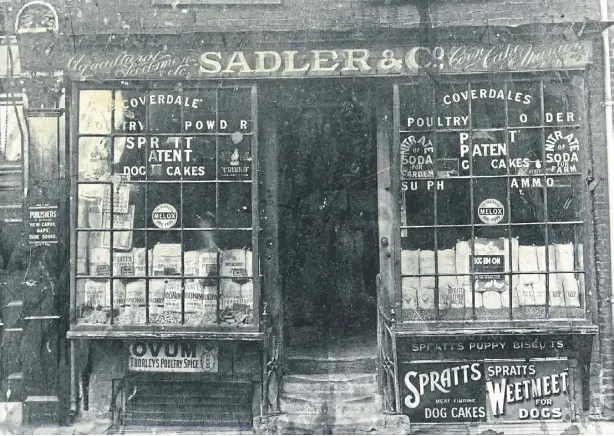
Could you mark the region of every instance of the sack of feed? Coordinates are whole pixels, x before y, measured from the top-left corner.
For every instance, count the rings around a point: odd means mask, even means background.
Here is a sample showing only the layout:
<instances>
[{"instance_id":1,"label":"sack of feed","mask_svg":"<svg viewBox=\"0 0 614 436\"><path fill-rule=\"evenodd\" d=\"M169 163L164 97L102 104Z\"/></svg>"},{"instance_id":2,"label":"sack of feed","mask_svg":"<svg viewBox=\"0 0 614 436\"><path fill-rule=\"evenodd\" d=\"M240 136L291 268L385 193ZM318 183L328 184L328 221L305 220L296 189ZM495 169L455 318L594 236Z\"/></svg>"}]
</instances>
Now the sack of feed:
<instances>
[{"instance_id":1,"label":"sack of feed","mask_svg":"<svg viewBox=\"0 0 614 436\"><path fill-rule=\"evenodd\" d=\"M412 310L417 308L417 302L418 290L420 286L419 278L415 277L402 277L401 281L402 287L402 309L408 310Z\"/></svg>"},{"instance_id":2,"label":"sack of feed","mask_svg":"<svg viewBox=\"0 0 614 436\"><path fill-rule=\"evenodd\" d=\"M419 253L419 268L420 274L431 274L434 276L426 277L420 277L420 288L429 288L433 290L435 286L435 255L434 251L430 250L421 250Z\"/></svg>"},{"instance_id":3,"label":"sack of feed","mask_svg":"<svg viewBox=\"0 0 614 436\"><path fill-rule=\"evenodd\" d=\"M456 243L455 258L455 265L457 274L464 274L463 276L459 276L457 280L459 285L464 286L469 286L471 283L471 278L468 274L471 272L470 268L470 264L471 248L469 242L464 241L460 241Z\"/></svg>"},{"instance_id":4,"label":"sack of feed","mask_svg":"<svg viewBox=\"0 0 614 436\"><path fill-rule=\"evenodd\" d=\"M417 296L418 303L418 307L421 309L430 310L435 308L434 299L434 288L425 288L421 285L418 291L418 298Z\"/></svg>"},{"instance_id":5,"label":"sack of feed","mask_svg":"<svg viewBox=\"0 0 614 436\"><path fill-rule=\"evenodd\" d=\"M200 284L198 280L185 280L185 310L186 314L189 313L202 315L204 310L203 300L204 298L204 289Z\"/></svg>"},{"instance_id":6,"label":"sack of feed","mask_svg":"<svg viewBox=\"0 0 614 436\"><path fill-rule=\"evenodd\" d=\"M169 279L166 282L164 294L164 313L181 313L182 309L182 285L180 280Z\"/></svg>"},{"instance_id":7,"label":"sack of feed","mask_svg":"<svg viewBox=\"0 0 614 436\"><path fill-rule=\"evenodd\" d=\"M181 274L181 264L182 248L181 244L177 244L157 243L153 249L153 275L166 275Z\"/></svg>"},{"instance_id":8,"label":"sack of feed","mask_svg":"<svg viewBox=\"0 0 614 436\"><path fill-rule=\"evenodd\" d=\"M574 256L574 246L571 242L567 244L555 244L556 265L559 279L559 284L562 288L564 293L565 305L568 307L580 307L579 292L579 288L578 283L575 278L575 274L572 272L576 263Z\"/></svg>"},{"instance_id":9,"label":"sack of feed","mask_svg":"<svg viewBox=\"0 0 614 436\"><path fill-rule=\"evenodd\" d=\"M124 283L120 280L113 280L113 286L112 290L113 298L112 297L113 304L113 308L116 313L120 313L124 311L125 307L125 292L126 292Z\"/></svg>"},{"instance_id":10,"label":"sack of feed","mask_svg":"<svg viewBox=\"0 0 614 436\"><path fill-rule=\"evenodd\" d=\"M215 324L217 321L217 300L218 302L217 286L203 286L203 322L209 324Z\"/></svg>"},{"instance_id":11,"label":"sack of feed","mask_svg":"<svg viewBox=\"0 0 614 436\"><path fill-rule=\"evenodd\" d=\"M203 252L199 254L198 273L199 276L204 277L217 276L218 266L218 256L217 252Z\"/></svg>"},{"instance_id":12,"label":"sack of feed","mask_svg":"<svg viewBox=\"0 0 614 436\"><path fill-rule=\"evenodd\" d=\"M485 308L490 310L501 309L502 306L501 301L501 293L496 291L487 291L482 293L482 303Z\"/></svg>"},{"instance_id":13,"label":"sack of feed","mask_svg":"<svg viewBox=\"0 0 614 436\"><path fill-rule=\"evenodd\" d=\"M519 272L526 272L535 273L539 271L539 265L537 251L535 245L527 246L521 245L519 248ZM526 285L531 285L540 281L540 274L519 274L519 283Z\"/></svg>"},{"instance_id":14,"label":"sack of feed","mask_svg":"<svg viewBox=\"0 0 614 436\"><path fill-rule=\"evenodd\" d=\"M157 320L156 316L162 314L164 309L165 291L165 280L161 279L149 280L149 300L148 304L150 319L152 322L156 322Z\"/></svg>"},{"instance_id":15,"label":"sack of feed","mask_svg":"<svg viewBox=\"0 0 614 436\"><path fill-rule=\"evenodd\" d=\"M229 249L231 250L226 250L221 253L220 266L220 275L227 278L232 278L236 281L243 281L249 274L251 277L251 270L248 275L247 267L248 269L248 264L251 265L251 251L242 249Z\"/></svg>"},{"instance_id":16,"label":"sack of feed","mask_svg":"<svg viewBox=\"0 0 614 436\"><path fill-rule=\"evenodd\" d=\"M419 275L419 254L420 250L402 250L401 255L401 275Z\"/></svg>"},{"instance_id":17,"label":"sack of feed","mask_svg":"<svg viewBox=\"0 0 614 436\"><path fill-rule=\"evenodd\" d=\"M201 253L198 251L188 251L184 253L184 276L195 276L199 275L199 261Z\"/></svg>"},{"instance_id":18,"label":"sack of feed","mask_svg":"<svg viewBox=\"0 0 614 436\"><path fill-rule=\"evenodd\" d=\"M527 306L536 304L533 288L531 285L526 285L519 283L515 284L515 289L518 295L519 303L520 306Z\"/></svg>"},{"instance_id":19,"label":"sack of feed","mask_svg":"<svg viewBox=\"0 0 614 436\"><path fill-rule=\"evenodd\" d=\"M134 270L135 276L140 277L144 277L146 274L146 248L135 248L132 250L134 266ZM151 256L150 259L151 262Z\"/></svg>"},{"instance_id":20,"label":"sack of feed","mask_svg":"<svg viewBox=\"0 0 614 436\"><path fill-rule=\"evenodd\" d=\"M111 272L110 250L107 248L91 248L89 252L89 269L90 275L101 276L109 276Z\"/></svg>"},{"instance_id":21,"label":"sack of feed","mask_svg":"<svg viewBox=\"0 0 614 436\"><path fill-rule=\"evenodd\" d=\"M110 281L106 280L102 281L94 280L86 280L84 291L84 306L96 309L96 308L101 309L109 306L110 296Z\"/></svg>"},{"instance_id":22,"label":"sack of feed","mask_svg":"<svg viewBox=\"0 0 614 436\"><path fill-rule=\"evenodd\" d=\"M509 307L509 302L510 292L508 287L506 285L506 288L500 293L501 297L501 305L506 308ZM518 294L516 288L513 288L512 293L512 307L515 308L519 306L519 299Z\"/></svg>"},{"instance_id":23,"label":"sack of feed","mask_svg":"<svg viewBox=\"0 0 614 436\"><path fill-rule=\"evenodd\" d=\"M466 303L465 300L465 287L457 285L452 286L448 287L447 294L449 306L454 309L459 309L464 308Z\"/></svg>"}]
</instances>

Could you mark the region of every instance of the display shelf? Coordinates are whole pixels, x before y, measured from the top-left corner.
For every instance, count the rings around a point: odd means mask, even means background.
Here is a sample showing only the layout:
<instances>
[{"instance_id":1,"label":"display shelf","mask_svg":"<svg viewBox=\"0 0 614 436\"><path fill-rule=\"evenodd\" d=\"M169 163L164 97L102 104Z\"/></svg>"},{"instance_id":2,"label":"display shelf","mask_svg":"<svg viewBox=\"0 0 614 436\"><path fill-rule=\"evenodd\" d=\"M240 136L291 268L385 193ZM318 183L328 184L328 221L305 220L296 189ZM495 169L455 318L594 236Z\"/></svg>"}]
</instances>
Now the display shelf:
<instances>
[{"instance_id":1,"label":"display shelf","mask_svg":"<svg viewBox=\"0 0 614 436\"><path fill-rule=\"evenodd\" d=\"M257 327L253 326L244 328L230 327L203 328L179 326L109 326L73 325L67 333L67 339L171 339L226 340L262 341L264 337L264 333L260 332Z\"/></svg>"}]
</instances>

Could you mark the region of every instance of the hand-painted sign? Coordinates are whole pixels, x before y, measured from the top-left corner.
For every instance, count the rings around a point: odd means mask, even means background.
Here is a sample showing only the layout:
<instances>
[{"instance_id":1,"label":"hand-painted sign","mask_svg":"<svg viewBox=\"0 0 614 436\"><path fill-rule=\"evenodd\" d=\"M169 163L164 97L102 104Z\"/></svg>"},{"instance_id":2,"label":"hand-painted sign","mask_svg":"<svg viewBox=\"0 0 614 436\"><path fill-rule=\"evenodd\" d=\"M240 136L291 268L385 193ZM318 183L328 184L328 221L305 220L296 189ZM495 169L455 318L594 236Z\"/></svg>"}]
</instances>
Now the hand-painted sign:
<instances>
[{"instance_id":1,"label":"hand-painted sign","mask_svg":"<svg viewBox=\"0 0 614 436\"><path fill-rule=\"evenodd\" d=\"M426 361L404 362L401 366L401 398L403 411L414 422L486 422L544 420L567 421L571 420L570 379L567 359L553 358L547 359L489 360Z\"/></svg>"},{"instance_id":2,"label":"hand-painted sign","mask_svg":"<svg viewBox=\"0 0 614 436\"><path fill-rule=\"evenodd\" d=\"M402 402L403 412L409 416L412 422L473 422L484 421L487 416L484 393L484 363L467 361L461 362L445 361L443 362L420 362L403 364L401 370Z\"/></svg>"},{"instance_id":3,"label":"hand-painted sign","mask_svg":"<svg viewBox=\"0 0 614 436\"><path fill-rule=\"evenodd\" d=\"M414 75L427 70L445 74L508 71L526 71L582 68L591 62L592 48L590 41L552 44L499 44L488 46L473 45L424 47L426 46L295 50L250 50L227 52L218 51L192 50L180 52L164 49L138 53L124 51L112 53L90 54L79 53L69 59L66 69L71 77L83 79L92 78L102 79L155 78L159 79L240 77L288 77L366 75Z\"/></svg>"},{"instance_id":4,"label":"hand-painted sign","mask_svg":"<svg viewBox=\"0 0 614 436\"><path fill-rule=\"evenodd\" d=\"M28 208L28 230L29 228L28 240L31 245L46 245L58 243L58 224L59 220L58 213L58 205L41 204L37 204Z\"/></svg>"},{"instance_id":5,"label":"hand-painted sign","mask_svg":"<svg viewBox=\"0 0 614 436\"><path fill-rule=\"evenodd\" d=\"M567 359L536 360L498 361L485 361L486 377L486 387L488 402L488 412L489 420L498 421L529 421L560 420L567 421L571 420L570 383Z\"/></svg>"},{"instance_id":6,"label":"hand-painted sign","mask_svg":"<svg viewBox=\"0 0 614 436\"><path fill-rule=\"evenodd\" d=\"M180 372L185 373L218 372L218 360L219 348L203 343L184 341L137 341L129 346L129 370L144 372Z\"/></svg>"}]
</instances>

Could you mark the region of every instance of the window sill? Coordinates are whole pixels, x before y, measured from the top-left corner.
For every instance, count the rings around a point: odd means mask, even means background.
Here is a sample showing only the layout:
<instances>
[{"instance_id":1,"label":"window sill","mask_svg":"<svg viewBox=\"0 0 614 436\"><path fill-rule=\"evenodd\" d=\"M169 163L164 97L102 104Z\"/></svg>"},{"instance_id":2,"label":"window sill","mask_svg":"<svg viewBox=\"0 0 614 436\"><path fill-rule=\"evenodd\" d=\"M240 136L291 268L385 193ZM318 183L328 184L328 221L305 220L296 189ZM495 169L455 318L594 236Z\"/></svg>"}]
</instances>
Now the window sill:
<instances>
[{"instance_id":1,"label":"window sill","mask_svg":"<svg viewBox=\"0 0 614 436\"><path fill-rule=\"evenodd\" d=\"M598 327L585 319L551 320L525 320L511 321L507 320L497 321L465 321L413 322L396 323L394 332L396 336L401 337L417 335L432 336L471 335L500 335L511 334L515 335L536 334L552 335L557 334L585 334L590 335L598 333Z\"/></svg>"},{"instance_id":2,"label":"window sill","mask_svg":"<svg viewBox=\"0 0 614 436\"><path fill-rule=\"evenodd\" d=\"M119 326L101 325L97 326L91 325L72 325L67 333L67 339L169 339L226 340L263 341L264 335L256 326L241 327L209 326L198 327L178 326Z\"/></svg>"}]
</instances>

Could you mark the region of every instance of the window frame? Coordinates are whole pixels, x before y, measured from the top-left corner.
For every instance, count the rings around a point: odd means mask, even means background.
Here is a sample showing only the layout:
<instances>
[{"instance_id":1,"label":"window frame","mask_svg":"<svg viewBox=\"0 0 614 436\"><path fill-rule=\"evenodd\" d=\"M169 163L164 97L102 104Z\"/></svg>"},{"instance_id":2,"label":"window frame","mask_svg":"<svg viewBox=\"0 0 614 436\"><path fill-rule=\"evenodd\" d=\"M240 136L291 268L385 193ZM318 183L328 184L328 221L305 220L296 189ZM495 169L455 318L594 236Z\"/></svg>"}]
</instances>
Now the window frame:
<instances>
[{"instance_id":1,"label":"window frame","mask_svg":"<svg viewBox=\"0 0 614 436\"><path fill-rule=\"evenodd\" d=\"M70 106L71 113L70 132L70 316L70 329L66 337L73 338L142 338L146 337L165 338L208 338L231 339L236 337L259 340L261 335L260 330L261 288L262 276L259 258L259 236L260 232L259 213L260 194L259 189L258 104L258 92L257 85L253 83L241 83L225 84L218 82L199 80L188 80L177 82L142 80L135 80L130 82L119 81L89 82L72 82ZM158 136L156 132L136 133L117 131L111 125L111 132L106 134L79 134L79 99L80 91L99 90L115 92L129 90L141 90L144 85L148 92L176 91L179 84L181 91L206 90L241 89L249 90L251 102L251 131L248 135L251 139L251 180L239 182L251 184L251 229L252 271L251 276L253 291L252 323L242 325L226 325L220 322L219 316L222 310L219 304L220 289L219 282L222 278L217 278L218 297L217 324L185 324L185 290L182 294L182 324L119 324L110 322L97 324L78 323L77 311L77 236L78 232L77 221L79 174L79 137L106 137L111 139L110 171L112 175L113 155L113 138L131 136ZM155 276L146 263L146 280L171 278L166 276ZM183 283L191 277L183 274L171 277ZM104 277L111 282L122 277L113 275L112 267L110 275ZM218 186L221 179L216 176L214 179L204 181ZM166 183L175 186L182 186L184 180L174 182L167 179ZM175 230L183 234L185 229L194 230L200 229L180 226ZM221 227L224 232L246 231L227 227ZM85 183L113 184L113 181L90 181ZM111 226L106 230L112 235L114 231L122 231ZM182 137L190 135L183 131L173 135ZM216 137L221 136L218 132L202 135ZM182 271L185 264L184 250L182 249ZM111 266L113 265L113 249L110 248ZM113 310L113 295L112 290L109 299ZM134 226L130 231L139 231L144 230ZM146 300L146 311L149 312L149 304ZM109 244L113 247L113 235ZM215 232L219 231L216 223ZM220 259L218 254L218 268Z\"/></svg>"},{"instance_id":2,"label":"window frame","mask_svg":"<svg viewBox=\"0 0 614 436\"><path fill-rule=\"evenodd\" d=\"M550 289L546 294L546 315L542 318L517 318L512 315L514 309L509 305L507 318L476 318L475 293L477 292L472 279L474 272L469 273L473 302L467 310L472 312L470 318L442 319L440 314L438 285L434 291L435 319L404 319L402 307L403 301L401 259L403 228L410 232L413 228L435 230L442 227L434 222L430 225L401 225L401 213L404 208L401 189L403 178L401 171L401 141L404 135L415 134L451 133L460 130L474 131L478 130L499 130L506 133L520 126L509 126L507 115L508 104L505 102L506 122L502 127L474 127L470 111L469 122L465 128L455 129L440 129L434 128L410 131L401 127L401 106L400 89L404 86L423 86L428 80L437 81L437 85L460 85L468 88L476 83L493 84L503 87L510 83L526 82L540 84L540 123L519 128L540 130L540 144L544 145L544 133L550 129L571 127L567 124L544 123L543 83L550 81L560 73L555 71L500 73L479 73L463 75L448 75L424 76L394 81L392 96L393 134L390 154L392 171L391 180L394 202L392 206L394 249L394 302L396 319L400 325L407 327L423 324L428 328L435 325L449 326L458 325L493 325L502 328L513 325L528 324L537 322L590 323L591 298L592 290L589 286L593 281L594 271L588 259L589 255L590 209L590 194L584 183L590 172L591 161L590 150L591 144L586 95L587 78L585 70L564 70L570 84L572 76L578 79L579 85L573 87L578 104L577 113L580 119L573 128L577 129L577 137L584 141L584 145L578 153L580 161L576 172L569 175L581 182L578 197L580 201L576 213L579 218L575 224L560 223L581 228L581 238L577 241L584 245L582 274L584 278L582 317L551 317L549 311ZM533 222L534 227L543 227L546 244L553 223L547 215L547 206L545 203L543 219ZM474 181L481 179L500 178L509 182L514 175L509 169L505 175L476 177L473 173L458 180ZM502 274L511 280L505 287L511 290L512 277L519 277L523 272L510 269ZM505 226L509 238L513 237L511 210L505 211L508 216ZM476 240L475 229L479 227L491 227L486 225L477 226L472 217L471 223L463 226L471 230L472 240ZM565 178L566 174L552 174L545 169L539 177L544 180L550 176ZM412 180L447 180L436 173L431 177L417 178ZM431 113L424 116L437 116L436 101L432 102ZM437 197L435 189L433 211L436 217ZM506 209L510 201L510 188L507 187ZM539 189L543 192L548 189L545 185ZM472 202L471 217L475 208ZM470 194L473 202L473 187ZM547 193L543 201L547 204ZM441 277L439 271L434 277ZM435 151L434 160L438 157ZM507 159L511 159L509 151Z\"/></svg>"}]
</instances>

